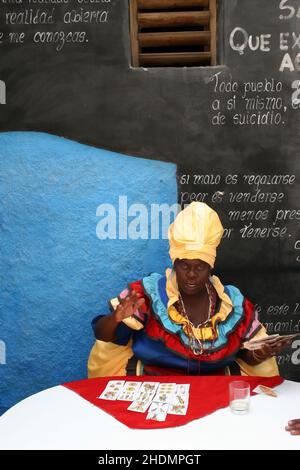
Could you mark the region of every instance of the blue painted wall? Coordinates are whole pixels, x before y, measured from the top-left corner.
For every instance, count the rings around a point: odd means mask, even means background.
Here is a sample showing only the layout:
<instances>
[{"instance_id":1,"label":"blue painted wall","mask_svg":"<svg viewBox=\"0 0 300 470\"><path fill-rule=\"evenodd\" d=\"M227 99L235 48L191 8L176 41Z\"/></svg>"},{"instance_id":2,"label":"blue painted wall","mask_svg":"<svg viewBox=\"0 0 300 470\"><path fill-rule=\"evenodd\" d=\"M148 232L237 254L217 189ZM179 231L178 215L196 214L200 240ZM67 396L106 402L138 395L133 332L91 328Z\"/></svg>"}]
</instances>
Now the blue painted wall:
<instances>
[{"instance_id":1,"label":"blue painted wall","mask_svg":"<svg viewBox=\"0 0 300 470\"><path fill-rule=\"evenodd\" d=\"M4 410L29 395L57 384L86 377L86 367L88 355L93 342L90 320L98 313L107 310L107 300L117 294L127 283L153 271L162 271L168 263L168 246L166 240L100 240L96 235L96 226L100 219L96 215L96 208L103 203L117 204L119 195L128 196L128 203L173 203L177 202L176 165L131 157L87 146L48 134L32 132L0 133L0 162L1 168L0 206L1 259L0 340L6 347L6 364L0 363L0 409Z\"/></svg>"}]
</instances>

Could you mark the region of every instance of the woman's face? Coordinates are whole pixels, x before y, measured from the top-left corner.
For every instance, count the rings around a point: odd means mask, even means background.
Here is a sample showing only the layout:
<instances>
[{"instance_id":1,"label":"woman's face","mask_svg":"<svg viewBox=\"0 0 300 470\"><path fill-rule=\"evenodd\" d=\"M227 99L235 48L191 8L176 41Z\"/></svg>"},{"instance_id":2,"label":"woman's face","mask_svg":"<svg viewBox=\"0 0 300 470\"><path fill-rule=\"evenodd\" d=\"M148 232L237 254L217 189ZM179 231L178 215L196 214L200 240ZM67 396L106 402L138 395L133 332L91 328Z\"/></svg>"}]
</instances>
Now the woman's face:
<instances>
[{"instance_id":1,"label":"woman's face","mask_svg":"<svg viewBox=\"0 0 300 470\"><path fill-rule=\"evenodd\" d=\"M188 295L195 295L203 291L208 280L210 273L210 266L205 262L199 259L194 259L190 260L186 259L177 259L174 264L174 268L176 273L177 281L180 291Z\"/></svg>"}]
</instances>

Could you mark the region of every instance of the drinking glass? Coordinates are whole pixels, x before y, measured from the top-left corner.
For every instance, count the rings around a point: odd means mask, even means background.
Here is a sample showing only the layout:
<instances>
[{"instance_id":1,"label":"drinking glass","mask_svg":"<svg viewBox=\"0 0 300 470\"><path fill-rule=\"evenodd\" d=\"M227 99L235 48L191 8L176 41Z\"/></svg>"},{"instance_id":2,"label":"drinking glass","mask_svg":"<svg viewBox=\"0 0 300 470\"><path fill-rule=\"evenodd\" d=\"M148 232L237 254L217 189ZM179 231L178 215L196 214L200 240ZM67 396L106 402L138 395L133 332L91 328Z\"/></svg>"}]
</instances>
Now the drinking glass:
<instances>
[{"instance_id":1,"label":"drinking glass","mask_svg":"<svg viewBox=\"0 0 300 470\"><path fill-rule=\"evenodd\" d=\"M239 414L240 415L245 414L249 412L250 398L250 385L244 381L240 380L238 381L232 381L229 385L229 403L231 411L235 414Z\"/></svg>"}]
</instances>

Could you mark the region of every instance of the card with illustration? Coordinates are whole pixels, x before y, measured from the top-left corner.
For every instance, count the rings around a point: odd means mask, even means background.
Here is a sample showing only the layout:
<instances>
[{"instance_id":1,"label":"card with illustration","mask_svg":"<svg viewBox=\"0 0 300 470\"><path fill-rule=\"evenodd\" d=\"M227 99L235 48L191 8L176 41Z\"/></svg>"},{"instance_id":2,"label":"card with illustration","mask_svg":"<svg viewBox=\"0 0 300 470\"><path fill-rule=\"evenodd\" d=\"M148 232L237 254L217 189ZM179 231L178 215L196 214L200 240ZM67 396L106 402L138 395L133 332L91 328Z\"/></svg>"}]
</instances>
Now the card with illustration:
<instances>
[{"instance_id":1,"label":"card with illustration","mask_svg":"<svg viewBox=\"0 0 300 470\"><path fill-rule=\"evenodd\" d=\"M278 396L276 392L271 388L264 385L259 385L252 391L258 394L264 394L272 397L276 397Z\"/></svg>"},{"instance_id":2,"label":"card with illustration","mask_svg":"<svg viewBox=\"0 0 300 470\"><path fill-rule=\"evenodd\" d=\"M175 392L177 387L177 384L175 383L160 383L158 389L159 393L160 391L167 392L171 392L169 391Z\"/></svg>"},{"instance_id":3,"label":"card with illustration","mask_svg":"<svg viewBox=\"0 0 300 470\"><path fill-rule=\"evenodd\" d=\"M176 394L179 394L184 395L189 394L190 386L190 384L178 384L176 390Z\"/></svg>"},{"instance_id":4,"label":"card with illustration","mask_svg":"<svg viewBox=\"0 0 300 470\"><path fill-rule=\"evenodd\" d=\"M137 401L139 400L132 402L128 408L127 408L128 410L137 412L142 413L146 412L151 403L149 400L148 402L142 401Z\"/></svg>"},{"instance_id":5,"label":"card with illustration","mask_svg":"<svg viewBox=\"0 0 300 470\"><path fill-rule=\"evenodd\" d=\"M121 381L113 380L108 382L104 390L98 398L101 399L111 400L115 400L119 397L118 396L123 388L125 381Z\"/></svg>"},{"instance_id":6,"label":"card with illustration","mask_svg":"<svg viewBox=\"0 0 300 470\"><path fill-rule=\"evenodd\" d=\"M168 414L185 415L187 412L189 402L189 398L188 387L178 388L185 393L178 393L178 391L174 394L172 401L169 406L168 413Z\"/></svg>"},{"instance_id":7,"label":"card with illustration","mask_svg":"<svg viewBox=\"0 0 300 470\"><path fill-rule=\"evenodd\" d=\"M136 400L143 401L152 401L152 400L156 393L159 383L157 382L143 382L141 387L136 397Z\"/></svg>"},{"instance_id":8,"label":"card with illustration","mask_svg":"<svg viewBox=\"0 0 300 470\"><path fill-rule=\"evenodd\" d=\"M173 402L174 392L165 392L161 391L163 392L157 392L154 398L153 397L153 401L161 403L166 403L170 404Z\"/></svg>"},{"instance_id":9,"label":"card with illustration","mask_svg":"<svg viewBox=\"0 0 300 470\"><path fill-rule=\"evenodd\" d=\"M169 405L168 403L163 403L153 402L150 407L146 418L148 420L165 421L167 416Z\"/></svg>"},{"instance_id":10,"label":"card with illustration","mask_svg":"<svg viewBox=\"0 0 300 470\"><path fill-rule=\"evenodd\" d=\"M151 393L156 392L156 391L160 384L158 383L160 382L143 382L141 387L141 391L143 392L147 392Z\"/></svg>"},{"instance_id":11,"label":"card with illustration","mask_svg":"<svg viewBox=\"0 0 300 470\"><path fill-rule=\"evenodd\" d=\"M180 404L171 404L169 405L168 414L182 415L186 415L188 407L188 400L187 402Z\"/></svg>"},{"instance_id":12,"label":"card with illustration","mask_svg":"<svg viewBox=\"0 0 300 470\"><path fill-rule=\"evenodd\" d=\"M275 345L279 344L279 345L283 343L284 341L287 344L297 337L300 336L300 333L294 333L296 334L283 335L275 334L267 336L264 337L256 340L251 340L247 341L242 344L241 349L256 350L261 348L265 345L275 346Z\"/></svg>"},{"instance_id":13,"label":"card with illustration","mask_svg":"<svg viewBox=\"0 0 300 470\"><path fill-rule=\"evenodd\" d=\"M172 403L175 392L176 392L177 384L173 383L167 384L163 383L159 385L159 386L155 396L154 399L155 402L166 403L170 404Z\"/></svg>"},{"instance_id":14,"label":"card with illustration","mask_svg":"<svg viewBox=\"0 0 300 470\"><path fill-rule=\"evenodd\" d=\"M141 382L125 382L125 384L122 389L118 397L118 400L129 401L135 401L138 394L141 387Z\"/></svg>"},{"instance_id":15,"label":"card with illustration","mask_svg":"<svg viewBox=\"0 0 300 470\"><path fill-rule=\"evenodd\" d=\"M172 405L176 405L181 406L187 404L188 404L189 400L189 395L187 394L181 394L175 393L174 397L173 395Z\"/></svg>"}]
</instances>

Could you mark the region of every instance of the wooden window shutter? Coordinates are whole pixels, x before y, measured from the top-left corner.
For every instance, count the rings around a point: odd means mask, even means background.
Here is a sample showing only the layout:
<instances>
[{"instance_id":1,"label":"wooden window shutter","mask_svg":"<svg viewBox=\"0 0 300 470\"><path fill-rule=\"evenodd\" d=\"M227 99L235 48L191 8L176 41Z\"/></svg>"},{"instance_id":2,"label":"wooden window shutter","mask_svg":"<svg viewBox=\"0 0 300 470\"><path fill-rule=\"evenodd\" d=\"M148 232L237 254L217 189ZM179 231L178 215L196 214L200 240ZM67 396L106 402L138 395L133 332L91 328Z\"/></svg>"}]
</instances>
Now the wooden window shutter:
<instances>
[{"instance_id":1,"label":"wooden window shutter","mask_svg":"<svg viewBox=\"0 0 300 470\"><path fill-rule=\"evenodd\" d=\"M216 4L217 0L130 0L130 28L132 51L132 66L137 67L207 66L216 64Z\"/></svg>"}]
</instances>

